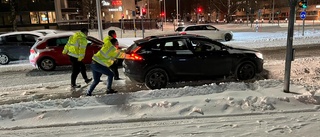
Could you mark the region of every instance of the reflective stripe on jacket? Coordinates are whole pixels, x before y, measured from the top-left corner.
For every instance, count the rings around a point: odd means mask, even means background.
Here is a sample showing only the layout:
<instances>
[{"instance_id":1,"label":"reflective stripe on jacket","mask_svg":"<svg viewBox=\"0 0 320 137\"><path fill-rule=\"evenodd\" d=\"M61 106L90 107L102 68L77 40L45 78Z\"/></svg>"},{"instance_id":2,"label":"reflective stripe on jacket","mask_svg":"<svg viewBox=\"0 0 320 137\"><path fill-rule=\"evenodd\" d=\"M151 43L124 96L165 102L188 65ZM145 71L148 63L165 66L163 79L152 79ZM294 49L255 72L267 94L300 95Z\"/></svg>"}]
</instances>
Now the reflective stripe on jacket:
<instances>
[{"instance_id":1,"label":"reflective stripe on jacket","mask_svg":"<svg viewBox=\"0 0 320 137\"><path fill-rule=\"evenodd\" d=\"M85 34L81 32L76 32L74 35L70 36L68 41L64 48L63 52L61 53L65 54L69 54L68 55L73 57L78 58L79 61L83 59L85 55L86 47L88 43Z\"/></svg>"},{"instance_id":2,"label":"reflective stripe on jacket","mask_svg":"<svg viewBox=\"0 0 320 137\"><path fill-rule=\"evenodd\" d=\"M109 67L112 65L117 58L123 58L125 57L125 53L122 51L118 49L114 46L112 45L110 41L104 41L104 45L102 47L97 53L93 55L92 59L98 63L104 66Z\"/></svg>"}]
</instances>

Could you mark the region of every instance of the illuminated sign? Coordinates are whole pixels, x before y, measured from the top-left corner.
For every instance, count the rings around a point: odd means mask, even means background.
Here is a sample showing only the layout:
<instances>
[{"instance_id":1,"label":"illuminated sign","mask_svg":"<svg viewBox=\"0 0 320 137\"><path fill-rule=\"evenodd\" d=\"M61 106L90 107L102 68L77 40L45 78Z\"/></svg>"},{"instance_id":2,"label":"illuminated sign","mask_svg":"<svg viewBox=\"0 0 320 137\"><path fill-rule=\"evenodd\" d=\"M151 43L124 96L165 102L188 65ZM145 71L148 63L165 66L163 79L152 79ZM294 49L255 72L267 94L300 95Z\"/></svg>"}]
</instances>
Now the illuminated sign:
<instances>
[{"instance_id":1,"label":"illuminated sign","mask_svg":"<svg viewBox=\"0 0 320 137\"><path fill-rule=\"evenodd\" d=\"M102 0L101 4L102 2L102 6L110 6L110 2L103 0Z\"/></svg>"},{"instance_id":2,"label":"illuminated sign","mask_svg":"<svg viewBox=\"0 0 320 137\"><path fill-rule=\"evenodd\" d=\"M123 10L121 6L117 8L109 8L108 11L122 11Z\"/></svg>"},{"instance_id":3,"label":"illuminated sign","mask_svg":"<svg viewBox=\"0 0 320 137\"><path fill-rule=\"evenodd\" d=\"M122 6L122 0L112 0L112 6Z\"/></svg>"}]
</instances>

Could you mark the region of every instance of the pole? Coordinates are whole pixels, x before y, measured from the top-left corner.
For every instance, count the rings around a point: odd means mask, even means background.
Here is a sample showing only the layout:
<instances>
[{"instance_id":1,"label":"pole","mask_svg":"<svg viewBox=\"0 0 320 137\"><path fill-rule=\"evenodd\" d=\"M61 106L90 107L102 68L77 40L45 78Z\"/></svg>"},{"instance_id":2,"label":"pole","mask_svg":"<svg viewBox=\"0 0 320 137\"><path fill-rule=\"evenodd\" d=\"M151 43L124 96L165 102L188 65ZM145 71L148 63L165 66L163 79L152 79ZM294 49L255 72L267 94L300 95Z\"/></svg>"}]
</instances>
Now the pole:
<instances>
[{"instance_id":1,"label":"pole","mask_svg":"<svg viewBox=\"0 0 320 137\"><path fill-rule=\"evenodd\" d=\"M286 55L285 69L284 84L284 90L282 90L286 93L288 93L290 92L289 88L290 84L290 78L291 66L291 62L293 59L293 50L292 46L293 42L293 33L294 29L295 7L297 4L297 0L290 0L290 12L288 26L287 44Z\"/></svg>"},{"instance_id":2,"label":"pole","mask_svg":"<svg viewBox=\"0 0 320 137\"><path fill-rule=\"evenodd\" d=\"M147 8L148 15L148 19L150 19L150 13L149 15L150 11L149 10L150 0L148 0L148 8L147 6L148 10Z\"/></svg>"},{"instance_id":3,"label":"pole","mask_svg":"<svg viewBox=\"0 0 320 137\"><path fill-rule=\"evenodd\" d=\"M161 26L163 32L163 17L161 17Z\"/></svg>"},{"instance_id":4,"label":"pole","mask_svg":"<svg viewBox=\"0 0 320 137\"><path fill-rule=\"evenodd\" d=\"M166 2L165 1L167 0L164 0L164 14L165 26L166 24Z\"/></svg>"},{"instance_id":5,"label":"pole","mask_svg":"<svg viewBox=\"0 0 320 137\"><path fill-rule=\"evenodd\" d=\"M133 19L134 31L134 35L136 38L136 24L135 23L136 15Z\"/></svg>"},{"instance_id":6,"label":"pole","mask_svg":"<svg viewBox=\"0 0 320 137\"><path fill-rule=\"evenodd\" d=\"M103 40L102 27L101 13L101 9L100 0L96 0L96 6L97 12L97 16L98 30L98 36L100 37L97 37L101 39L99 40Z\"/></svg>"},{"instance_id":7,"label":"pole","mask_svg":"<svg viewBox=\"0 0 320 137\"><path fill-rule=\"evenodd\" d=\"M179 13L178 12L179 8L178 7L179 5L178 0L176 0L176 14L177 18L176 16L177 22L176 22L178 25L178 15Z\"/></svg>"},{"instance_id":8,"label":"pole","mask_svg":"<svg viewBox=\"0 0 320 137\"><path fill-rule=\"evenodd\" d=\"M305 19L303 19L302 34L303 37L304 35L304 31L305 23ZM305 11L305 8L303 8L303 11Z\"/></svg>"},{"instance_id":9,"label":"pole","mask_svg":"<svg viewBox=\"0 0 320 137\"><path fill-rule=\"evenodd\" d=\"M273 0L273 4L272 13L272 24L274 24L275 16L275 0Z\"/></svg>"},{"instance_id":10,"label":"pole","mask_svg":"<svg viewBox=\"0 0 320 137\"><path fill-rule=\"evenodd\" d=\"M144 17L144 15L142 15L141 22L142 35L143 39L144 37L144 28L143 24L145 23L143 23L144 19L143 21Z\"/></svg>"}]
</instances>

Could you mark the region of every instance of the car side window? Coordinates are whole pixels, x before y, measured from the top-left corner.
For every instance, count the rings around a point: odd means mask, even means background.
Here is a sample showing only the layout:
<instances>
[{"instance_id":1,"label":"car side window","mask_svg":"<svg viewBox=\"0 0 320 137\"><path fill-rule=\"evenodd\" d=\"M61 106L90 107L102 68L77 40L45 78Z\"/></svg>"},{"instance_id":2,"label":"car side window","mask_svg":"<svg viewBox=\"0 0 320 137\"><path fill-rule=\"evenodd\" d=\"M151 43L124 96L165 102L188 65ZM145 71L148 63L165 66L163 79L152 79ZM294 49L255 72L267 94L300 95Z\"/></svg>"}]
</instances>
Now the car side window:
<instances>
[{"instance_id":1,"label":"car side window","mask_svg":"<svg viewBox=\"0 0 320 137\"><path fill-rule=\"evenodd\" d=\"M39 37L38 36L26 34L25 36L24 34L24 41L27 42L33 42L33 43L37 41L35 40Z\"/></svg>"},{"instance_id":2,"label":"car side window","mask_svg":"<svg viewBox=\"0 0 320 137\"><path fill-rule=\"evenodd\" d=\"M187 31L193 31L197 30L197 26L191 26L189 27L188 27L184 30Z\"/></svg>"},{"instance_id":3,"label":"car side window","mask_svg":"<svg viewBox=\"0 0 320 137\"><path fill-rule=\"evenodd\" d=\"M4 42L4 41L2 37L0 37L0 45L5 43Z\"/></svg>"},{"instance_id":4,"label":"car side window","mask_svg":"<svg viewBox=\"0 0 320 137\"><path fill-rule=\"evenodd\" d=\"M21 42L22 42L22 36L20 35L8 35L10 36L6 36L5 40L6 38L6 42L14 43Z\"/></svg>"},{"instance_id":5,"label":"car side window","mask_svg":"<svg viewBox=\"0 0 320 137\"><path fill-rule=\"evenodd\" d=\"M205 27L207 28L205 29L210 30L216 30L218 29L212 26L209 25Z\"/></svg>"},{"instance_id":6,"label":"car side window","mask_svg":"<svg viewBox=\"0 0 320 137\"><path fill-rule=\"evenodd\" d=\"M164 47L165 50L172 50L170 51L177 50L188 50L188 48L186 44L185 40L181 39L177 40L174 40L165 42Z\"/></svg>"},{"instance_id":7,"label":"car side window","mask_svg":"<svg viewBox=\"0 0 320 137\"><path fill-rule=\"evenodd\" d=\"M56 45L59 46L65 46L67 44L69 37L62 37L64 38L60 38L56 39Z\"/></svg>"},{"instance_id":8,"label":"car side window","mask_svg":"<svg viewBox=\"0 0 320 137\"><path fill-rule=\"evenodd\" d=\"M202 40L191 40L191 43L193 47L195 52L206 52L217 51L221 50L221 47L218 45L214 43Z\"/></svg>"},{"instance_id":9,"label":"car side window","mask_svg":"<svg viewBox=\"0 0 320 137\"><path fill-rule=\"evenodd\" d=\"M47 46L50 47L58 46L57 45L56 40L58 39L54 38L53 39L49 39L47 42Z\"/></svg>"}]
</instances>

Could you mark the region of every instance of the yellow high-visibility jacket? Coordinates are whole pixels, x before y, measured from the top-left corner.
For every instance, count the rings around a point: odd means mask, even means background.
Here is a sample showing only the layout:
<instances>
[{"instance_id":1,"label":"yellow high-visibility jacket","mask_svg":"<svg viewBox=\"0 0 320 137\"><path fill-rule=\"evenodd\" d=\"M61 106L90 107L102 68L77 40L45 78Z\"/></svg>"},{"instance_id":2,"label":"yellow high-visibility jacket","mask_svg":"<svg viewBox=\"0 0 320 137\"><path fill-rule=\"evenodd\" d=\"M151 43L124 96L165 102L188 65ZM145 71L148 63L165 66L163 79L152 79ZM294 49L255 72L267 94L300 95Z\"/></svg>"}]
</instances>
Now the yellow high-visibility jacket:
<instances>
[{"instance_id":1,"label":"yellow high-visibility jacket","mask_svg":"<svg viewBox=\"0 0 320 137\"><path fill-rule=\"evenodd\" d=\"M114 38L110 36L106 36L103 40L104 43L110 42L111 38L112 39Z\"/></svg>"},{"instance_id":2,"label":"yellow high-visibility jacket","mask_svg":"<svg viewBox=\"0 0 320 137\"><path fill-rule=\"evenodd\" d=\"M104 66L109 67L112 65L117 58L123 58L125 57L125 53L122 51L118 49L109 41L104 41L104 43L102 47L97 53L93 55L92 59L98 63Z\"/></svg>"},{"instance_id":3,"label":"yellow high-visibility jacket","mask_svg":"<svg viewBox=\"0 0 320 137\"><path fill-rule=\"evenodd\" d=\"M85 57L86 47L88 43L85 34L81 32L76 32L74 35L70 36L68 41L64 48L63 52L61 53L65 54L69 54L68 55L79 59L77 60L80 61Z\"/></svg>"}]
</instances>

